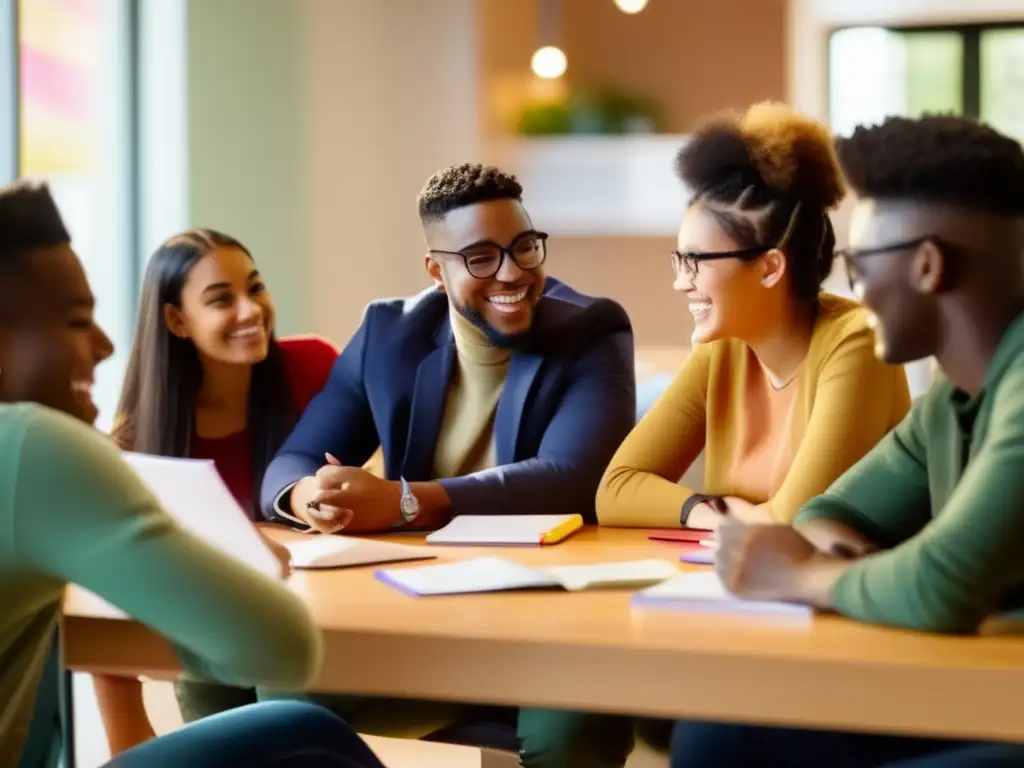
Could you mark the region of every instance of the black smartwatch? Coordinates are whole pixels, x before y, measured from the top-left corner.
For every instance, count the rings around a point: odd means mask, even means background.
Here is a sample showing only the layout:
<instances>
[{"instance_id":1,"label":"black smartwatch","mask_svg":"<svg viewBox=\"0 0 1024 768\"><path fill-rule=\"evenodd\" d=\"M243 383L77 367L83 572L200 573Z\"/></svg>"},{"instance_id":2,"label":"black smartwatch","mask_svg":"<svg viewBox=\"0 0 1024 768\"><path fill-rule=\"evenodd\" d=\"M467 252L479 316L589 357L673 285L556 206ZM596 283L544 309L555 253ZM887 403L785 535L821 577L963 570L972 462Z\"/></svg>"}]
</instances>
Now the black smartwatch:
<instances>
[{"instance_id":1,"label":"black smartwatch","mask_svg":"<svg viewBox=\"0 0 1024 768\"><path fill-rule=\"evenodd\" d=\"M711 495L695 494L691 496L682 504L680 516L680 523L681 527L687 527L689 516L695 506L703 502L710 502L721 497Z\"/></svg>"}]
</instances>

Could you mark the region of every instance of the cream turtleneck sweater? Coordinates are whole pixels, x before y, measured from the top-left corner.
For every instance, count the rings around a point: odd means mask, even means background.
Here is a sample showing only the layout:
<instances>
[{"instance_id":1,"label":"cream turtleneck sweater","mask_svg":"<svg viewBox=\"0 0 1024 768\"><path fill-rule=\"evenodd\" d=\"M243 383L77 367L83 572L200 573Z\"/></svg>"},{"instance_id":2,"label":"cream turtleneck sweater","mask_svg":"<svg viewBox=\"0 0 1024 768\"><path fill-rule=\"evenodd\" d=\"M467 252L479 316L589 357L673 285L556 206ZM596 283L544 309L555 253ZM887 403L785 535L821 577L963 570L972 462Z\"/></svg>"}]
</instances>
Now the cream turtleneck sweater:
<instances>
[{"instance_id":1,"label":"cream turtleneck sweater","mask_svg":"<svg viewBox=\"0 0 1024 768\"><path fill-rule=\"evenodd\" d=\"M511 359L511 351L493 345L482 331L452 308L450 316L456 348L456 358L449 383L434 457L433 476L438 479L463 476L497 465L494 435L494 419ZM384 477L383 452L379 447L363 468L380 477Z\"/></svg>"},{"instance_id":2,"label":"cream turtleneck sweater","mask_svg":"<svg viewBox=\"0 0 1024 768\"><path fill-rule=\"evenodd\" d=\"M450 314L457 355L449 384L434 460L434 477L439 478L458 477L496 466L496 457L493 425L496 411L510 363L511 351L492 345L484 333L453 309Z\"/></svg>"}]
</instances>

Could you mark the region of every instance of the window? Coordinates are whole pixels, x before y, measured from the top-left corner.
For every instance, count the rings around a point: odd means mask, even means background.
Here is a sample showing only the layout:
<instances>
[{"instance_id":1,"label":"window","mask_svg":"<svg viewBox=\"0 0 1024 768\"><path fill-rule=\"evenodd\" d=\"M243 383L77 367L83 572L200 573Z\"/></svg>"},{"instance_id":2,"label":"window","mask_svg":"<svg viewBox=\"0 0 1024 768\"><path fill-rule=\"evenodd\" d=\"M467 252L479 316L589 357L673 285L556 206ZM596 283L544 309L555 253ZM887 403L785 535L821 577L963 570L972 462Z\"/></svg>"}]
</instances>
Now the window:
<instances>
[{"instance_id":1,"label":"window","mask_svg":"<svg viewBox=\"0 0 1024 768\"><path fill-rule=\"evenodd\" d=\"M1024 142L1024 25L1005 25L905 28L857 27L837 30L831 34L829 84L830 121L837 133L848 134L857 124L878 122L890 113L912 117L927 113L952 113L978 117L1011 136Z\"/></svg>"},{"instance_id":2,"label":"window","mask_svg":"<svg viewBox=\"0 0 1024 768\"><path fill-rule=\"evenodd\" d=\"M50 186L97 297L97 318L118 347L114 358L98 368L94 398L101 411L99 427L109 429L120 390L133 322L136 284L133 201L134 176L132 4L130 0L19 0L17 10L19 93L18 161L20 176L45 179Z\"/></svg>"}]
</instances>

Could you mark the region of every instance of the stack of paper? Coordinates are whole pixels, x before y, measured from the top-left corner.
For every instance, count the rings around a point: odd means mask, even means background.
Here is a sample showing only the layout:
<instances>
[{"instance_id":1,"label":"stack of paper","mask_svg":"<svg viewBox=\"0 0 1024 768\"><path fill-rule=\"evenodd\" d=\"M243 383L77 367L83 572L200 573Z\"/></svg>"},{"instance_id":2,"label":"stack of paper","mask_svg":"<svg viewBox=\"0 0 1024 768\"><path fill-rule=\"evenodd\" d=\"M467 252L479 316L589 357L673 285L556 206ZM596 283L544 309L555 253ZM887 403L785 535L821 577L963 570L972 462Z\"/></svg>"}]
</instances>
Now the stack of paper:
<instances>
[{"instance_id":1,"label":"stack of paper","mask_svg":"<svg viewBox=\"0 0 1024 768\"><path fill-rule=\"evenodd\" d=\"M277 577L279 570L279 564L221 478L212 461L160 457L124 451L122 457L153 493L162 506L181 526L227 554L264 573Z\"/></svg>"},{"instance_id":2,"label":"stack of paper","mask_svg":"<svg viewBox=\"0 0 1024 768\"><path fill-rule=\"evenodd\" d=\"M417 596L461 594L528 589L557 588L573 591L589 589L638 588L663 581L680 573L674 564L663 560L647 560L589 565L554 566L533 568L503 558L482 557L463 560L457 563L411 568L378 570L376 575L380 580L409 594Z\"/></svg>"},{"instance_id":3,"label":"stack of paper","mask_svg":"<svg viewBox=\"0 0 1024 768\"><path fill-rule=\"evenodd\" d=\"M424 547L409 546L387 542L341 536L319 536L314 538L292 543L286 545L291 553L293 567L303 569L343 568L364 565L371 565L404 561L433 559L437 556Z\"/></svg>"},{"instance_id":4,"label":"stack of paper","mask_svg":"<svg viewBox=\"0 0 1024 768\"><path fill-rule=\"evenodd\" d=\"M751 601L737 597L728 592L715 572L701 572L683 574L637 593L632 600L635 606L663 606L683 610L742 613L747 612L791 614L809 616L814 612L808 606L774 601Z\"/></svg>"},{"instance_id":5,"label":"stack of paper","mask_svg":"<svg viewBox=\"0 0 1024 768\"><path fill-rule=\"evenodd\" d=\"M567 515L507 515L501 516L463 515L456 517L446 526L428 535L426 541L432 544L503 545L548 545L558 543L583 527L582 517L577 514Z\"/></svg>"}]
</instances>

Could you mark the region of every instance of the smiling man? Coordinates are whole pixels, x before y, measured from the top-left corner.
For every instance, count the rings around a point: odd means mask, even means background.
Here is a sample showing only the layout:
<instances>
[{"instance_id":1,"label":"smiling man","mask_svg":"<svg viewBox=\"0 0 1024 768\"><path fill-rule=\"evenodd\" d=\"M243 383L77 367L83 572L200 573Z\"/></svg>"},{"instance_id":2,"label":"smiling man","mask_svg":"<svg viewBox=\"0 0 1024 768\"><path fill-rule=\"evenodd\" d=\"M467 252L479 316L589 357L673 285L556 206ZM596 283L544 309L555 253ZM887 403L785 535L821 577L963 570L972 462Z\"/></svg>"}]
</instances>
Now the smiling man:
<instances>
[{"instance_id":1,"label":"smiling man","mask_svg":"<svg viewBox=\"0 0 1024 768\"><path fill-rule=\"evenodd\" d=\"M265 475L262 506L267 519L292 521L324 532L379 532L402 528L435 529L457 514L577 513L594 523L594 497L602 472L635 420L635 381L632 331L624 310L612 301L585 296L546 276L547 235L535 229L522 204L522 188L515 178L493 168L467 164L445 168L428 181L418 199L427 248L423 263L433 286L412 299L371 303L360 327L336 363L324 391L314 399ZM618 766L624 763L633 742L628 720L525 709L518 716L523 766ZM319 699L360 728L362 700ZM383 460L383 479L362 468L378 450ZM449 722L433 712L418 736ZM403 734L416 733L415 717L402 725ZM393 712L409 708L391 703Z\"/></svg>"},{"instance_id":2,"label":"smiling man","mask_svg":"<svg viewBox=\"0 0 1024 768\"><path fill-rule=\"evenodd\" d=\"M971 633L991 614L1024 607L1024 153L1018 143L989 127L962 117L928 117L918 120L890 118L877 127L860 128L837 146L842 166L859 199L851 227L852 248L844 254L852 285L874 317L877 355L896 364L934 356L942 373L904 421L823 495L805 504L792 527L721 525L716 568L730 590L747 597L803 602L862 621L930 632ZM933 740L750 728L725 725L683 724L677 728L672 765L687 766L875 766L915 757L914 766L1024 765L1024 746L969 745Z\"/></svg>"}]
</instances>

